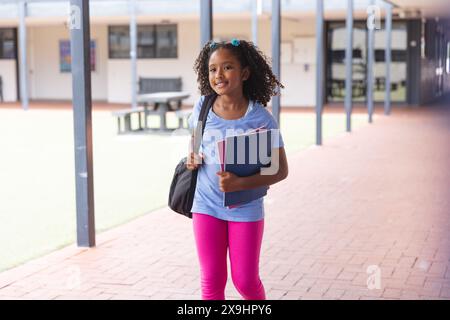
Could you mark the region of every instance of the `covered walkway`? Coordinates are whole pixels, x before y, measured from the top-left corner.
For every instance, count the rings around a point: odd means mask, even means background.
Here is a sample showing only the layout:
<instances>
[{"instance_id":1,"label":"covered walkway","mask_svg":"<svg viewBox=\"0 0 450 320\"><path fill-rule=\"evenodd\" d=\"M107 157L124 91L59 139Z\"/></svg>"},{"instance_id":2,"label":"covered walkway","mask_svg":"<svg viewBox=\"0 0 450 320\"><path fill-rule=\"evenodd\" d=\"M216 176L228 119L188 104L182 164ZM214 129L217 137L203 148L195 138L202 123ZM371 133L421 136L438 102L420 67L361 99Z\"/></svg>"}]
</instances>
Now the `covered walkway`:
<instances>
[{"instance_id":1,"label":"covered walkway","mask_svg":"<svg viewBox=\"0 0 450 320\"><path fill-rule=\"evenodd\" d=\"M288 179L272 187L266 201L266 227L261 260L261 274L269 299L450 299L450 102L444 101L440 104L417 108L394 109L390 117L380 116L373 124L324 142L322 147L311 147L289 157L290 173ZM164 208L122 226L98 235L96 248L78 248L74 245L0 274L0 299L200 299L200 287L198 266L190 221ZM227 299L240 299L229 278L227 289Z\"/></svg>"}]
</instances>

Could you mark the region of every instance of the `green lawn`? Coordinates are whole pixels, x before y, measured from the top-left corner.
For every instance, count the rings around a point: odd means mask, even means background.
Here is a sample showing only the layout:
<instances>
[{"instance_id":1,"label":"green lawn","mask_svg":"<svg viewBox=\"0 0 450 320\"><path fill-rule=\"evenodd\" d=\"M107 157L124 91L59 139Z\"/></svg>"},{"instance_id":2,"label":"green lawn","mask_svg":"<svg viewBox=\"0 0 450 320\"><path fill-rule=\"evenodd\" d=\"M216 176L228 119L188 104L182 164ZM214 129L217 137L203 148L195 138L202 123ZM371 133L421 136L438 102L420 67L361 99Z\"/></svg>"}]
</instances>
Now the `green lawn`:
<instances>
[{"instance_id":1,"label":"green lawn","mask_svg":"<svg viewBox=\"0 0 450 320\"><path fill-rule=\"evenodd\" d=\"M15 109L0 109L0 146L1 150L0 185L0 271L4 270L74 242L76 237L75 186L73 124L72 112L68 110L31 110L26 112ZM168 191L175 165L187 151L187 135L116 135L116 121L107 111L95 111L93 115L95 212L97 233L111 228L166 205ZM297 113L284 113L281 117L281 128L288 156L314 143L315 139L315 114ZM325 114L323 120L324 140L345 131L345 118L343 114ZM366 115L353 115L353 128L367 123ZM177 124L176 119L168 116L168 125L174 128ZM156 126L159 119L153 118L149 124Z\"/></svg>"}]
</instances>

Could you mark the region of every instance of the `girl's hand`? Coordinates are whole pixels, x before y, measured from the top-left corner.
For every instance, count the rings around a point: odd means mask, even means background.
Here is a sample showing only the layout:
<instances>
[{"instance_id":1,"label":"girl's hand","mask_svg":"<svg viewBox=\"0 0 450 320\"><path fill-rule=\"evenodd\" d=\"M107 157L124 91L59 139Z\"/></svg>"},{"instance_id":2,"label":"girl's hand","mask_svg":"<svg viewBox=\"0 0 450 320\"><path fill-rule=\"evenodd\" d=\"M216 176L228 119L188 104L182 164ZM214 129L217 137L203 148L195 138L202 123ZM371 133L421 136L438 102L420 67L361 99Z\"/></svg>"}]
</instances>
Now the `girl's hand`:
<instances>
[{"instance_id":1,"label":"girl's hand","mask_svg":"<svg viewBox=\"0 0 450 320\"><path fill-rule=\"evenodd\" d=\"M241 177L229 172L220 171L216 173L219 177L219 187L222 192L230 192L242 190L241 181Z\"/></svg>"},{"instance_id":2,"label":"girl's hand","mask_svg":"<svg viewBox=\"0 0 450 320\"><path fill-rule=\"evenodd\" d=\"M198 168L202 163L204 156L202 153L198 154L194 154L194 152L191 152L189 156L187 157L186 168L189 170L193 170L198 169Z\"/></svg>"}]
</instances>

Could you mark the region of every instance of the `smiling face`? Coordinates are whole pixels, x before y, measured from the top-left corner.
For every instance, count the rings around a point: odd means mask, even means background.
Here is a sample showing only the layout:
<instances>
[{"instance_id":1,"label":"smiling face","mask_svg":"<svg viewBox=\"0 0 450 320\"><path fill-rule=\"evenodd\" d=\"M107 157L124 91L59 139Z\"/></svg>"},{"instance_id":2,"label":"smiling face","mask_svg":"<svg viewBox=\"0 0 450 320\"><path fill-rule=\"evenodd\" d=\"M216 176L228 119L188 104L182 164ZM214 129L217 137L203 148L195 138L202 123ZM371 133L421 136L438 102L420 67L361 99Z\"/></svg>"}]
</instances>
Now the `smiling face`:
<instances>
[{"instance_id":1,"label":"smiling face","mask_svg":"<svg viewBox=\"0 0 450 320\"><path fill-rule=\"evenodd\" d=\"M243 69L238 59L227 49L220 48L213 52L209 60L208 68L209 72L209 82L212 89L219 95L242 95L243 91L243 81L247 80L249 76L249 71L248 67L244 68Z\"/></svg>"}]
</instances>

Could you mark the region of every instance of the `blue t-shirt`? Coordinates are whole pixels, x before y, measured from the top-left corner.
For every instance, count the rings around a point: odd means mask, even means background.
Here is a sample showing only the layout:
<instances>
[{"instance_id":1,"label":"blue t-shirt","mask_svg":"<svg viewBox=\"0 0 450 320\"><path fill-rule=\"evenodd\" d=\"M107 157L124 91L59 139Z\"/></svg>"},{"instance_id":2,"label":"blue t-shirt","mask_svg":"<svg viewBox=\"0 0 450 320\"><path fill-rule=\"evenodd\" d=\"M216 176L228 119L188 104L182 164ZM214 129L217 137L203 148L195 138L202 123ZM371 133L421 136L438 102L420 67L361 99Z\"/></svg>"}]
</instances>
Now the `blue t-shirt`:
<instances>
[{"instance_id":1,"label":"blue t-shirt","mask_svg":"<svg viewBox=\"0 0 450 320\"><path fill-rule=\"evenodd\" d=\"M237 207L230 208L223 206L223 193L219 188L219 177L216 173L222 169L218 160L217 142L232 134L233 130L242 130L242 133L252 129L263 127L269 129L278 129L278 125L270 112L261 104L250 101L246 114L241 118L233 120L226 120L217 115L211 108L208 114L204 133L200 150L204 155L203 163L199 167L196 190L191 211L195 213L200 213L210 215L222 220L246 222L260 220L264 218L264 212L263 197L247 203L243 204ZM192 130L196 127L201 107L205 97L203 95L195 105L192 113L188 120L189 128ZM273 139L272 146L274 148L285 147L280 133L278 139Z\"/></svg>"}]
</instances>

